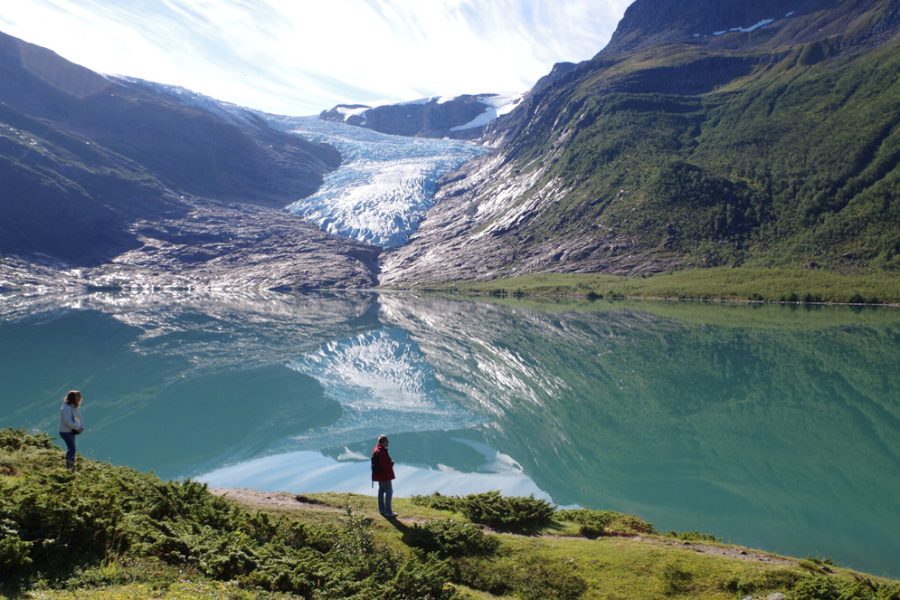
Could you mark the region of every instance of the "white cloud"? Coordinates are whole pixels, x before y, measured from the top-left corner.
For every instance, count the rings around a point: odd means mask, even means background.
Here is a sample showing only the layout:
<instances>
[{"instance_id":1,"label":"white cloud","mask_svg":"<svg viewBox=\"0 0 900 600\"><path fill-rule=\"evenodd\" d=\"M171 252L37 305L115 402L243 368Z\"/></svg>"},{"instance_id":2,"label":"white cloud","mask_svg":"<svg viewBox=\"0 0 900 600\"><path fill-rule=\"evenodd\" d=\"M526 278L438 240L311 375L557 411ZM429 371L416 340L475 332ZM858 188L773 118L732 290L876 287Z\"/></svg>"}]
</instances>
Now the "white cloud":
<instances>
[{"instance_id":1,"label":"white cloud","mask_svg":"<svg viewBox=\"0 0 900 600\"><path fill-rule=\"evenodd\" d=\"M341 102L375 103L463 93L524 91L549 70L554 62L588 59L605 45L630 0L224 0L17 0L3 4L0 30L54 50L72 61L102 72L134 76L182 86L231 102L286 114L311 114Z\"/></svg>"}]
</instances>

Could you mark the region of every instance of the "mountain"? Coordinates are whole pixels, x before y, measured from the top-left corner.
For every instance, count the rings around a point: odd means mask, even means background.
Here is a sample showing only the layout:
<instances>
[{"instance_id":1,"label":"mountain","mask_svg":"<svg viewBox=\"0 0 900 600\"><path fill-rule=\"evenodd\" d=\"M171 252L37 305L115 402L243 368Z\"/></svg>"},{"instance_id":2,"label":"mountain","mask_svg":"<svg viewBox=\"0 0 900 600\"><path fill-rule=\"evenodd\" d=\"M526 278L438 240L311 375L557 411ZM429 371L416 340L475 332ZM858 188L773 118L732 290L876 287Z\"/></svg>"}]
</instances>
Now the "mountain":
<instances>
[{"instance_id":1,"label":"mountain","mask_svg":"<svg viewBox=\"0 0 900 600\"><path fill-rule=\"evenodd\" d=\"M341 122L374 130L382 133L407 136L464 139L480 138L489 123L512 110L521 100L521 95L479 94L475 95L462 95L450 98L434 97L403 103L373 107L360 104L338 105L321 113L320 118L328 121Z\"/></svg>"},{"instance_id":2,"label":"mountain","mask_svg":"<svg viewBox=\"0 0 900 600\"><path fill-rule=\"evenodd\" d=\"M556 65L524 98L516 109L492 123L485 135L500 151L472 162L443 183L431 210L408 245L383 257L382 283L391 284L461 279L483 279L541 271L640 274L711 265L803 265L841 270L900 268L900 29L899 0L766 0L750 3L733 0L638 0L630 6L607 47L589 61Z\"/></svg>"},{"instance_id":3,"label":"mountain","mask_svg":"<svg viewBox=\"0 0 900 600\"><path fill-rule=\"evenodd\" d=\"M11 287L30 279L28 264L48 264L53 267L37 277L41 282L53 281L53 273L76 267L90 267L87 284L119 285L149 277L157 284L190 285L191 273L198 273L200 282L228 285L228 272L239 273L238 280L282 287L346 284L372 285L378 249L329 236L283 212L284 206L319 189L324 174L341 164L337 149L273 129L259 116L248 112L235 116L137 81L106 77L69 62L48 50L0 33L0 163L0 202L5 217L0 222L0 255L5 256L0 284ZM262 256L272 263L261 271ZM291 253L300 257L293 265Z\"/></svg>"}]
</instances>

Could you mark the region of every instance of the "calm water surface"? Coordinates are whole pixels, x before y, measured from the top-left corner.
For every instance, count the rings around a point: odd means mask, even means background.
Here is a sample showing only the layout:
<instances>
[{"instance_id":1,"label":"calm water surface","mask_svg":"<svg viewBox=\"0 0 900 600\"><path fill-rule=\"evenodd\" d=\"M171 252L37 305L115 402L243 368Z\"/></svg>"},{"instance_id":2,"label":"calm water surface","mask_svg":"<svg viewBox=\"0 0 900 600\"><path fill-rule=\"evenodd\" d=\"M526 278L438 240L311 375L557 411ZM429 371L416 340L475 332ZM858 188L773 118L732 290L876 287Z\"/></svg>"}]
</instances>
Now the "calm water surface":
<instances>
[{"instance_id":1,"label":"calm water surface","mask_svg":"<svg viewBox=\"0 0 900 600\"><path fill-rule=\"evenodd\" d=\"M78 440L84 455L155 472L166 478L194 477L214 485L297 491L344 490L371 494L367 457L377 433L389 433L398 467L397 495L434 492L457 494L494 489L547 498L560 505L579 505L637 513L663 530L706 530L728 541L799 556L823 556L873 573L900 576L900 311L884 309L761 307L649 303L530 306L376 294L215 296L94 294L81 296L0 296L0 366L5 392L0 399L0 425L55 432L60 398L71 387L84 390L88 432Z\"/></svg>"}]
</instances>

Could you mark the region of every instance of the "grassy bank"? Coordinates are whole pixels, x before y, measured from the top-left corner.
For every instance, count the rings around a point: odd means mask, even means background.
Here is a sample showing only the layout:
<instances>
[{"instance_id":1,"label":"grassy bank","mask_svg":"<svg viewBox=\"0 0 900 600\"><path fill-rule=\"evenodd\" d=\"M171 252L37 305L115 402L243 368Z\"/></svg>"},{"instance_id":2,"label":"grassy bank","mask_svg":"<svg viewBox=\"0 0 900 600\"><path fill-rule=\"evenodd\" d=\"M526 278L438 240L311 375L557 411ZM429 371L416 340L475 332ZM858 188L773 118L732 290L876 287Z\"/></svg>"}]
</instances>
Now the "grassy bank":
<instances>
[{"instance_id":1,"label":"grassy bank","mask_svg":"<svg viewBox=\"0 0 900 600\"><path fill-rule=\"evenodd\" d=\"M900 583L844 570L823 559L793 559L721 544L705 533L659 533L640 518L610 511L557 509L532 498L506 498L494 493L458 497L430 496L396 500L402 519L392 522L376 516L374 498L347 494L288 495L248 494L229 501L192 482L169 482L126 468L85 460L74 475L60 468L62 451L47 437L0 429L0 577L3 592L17 598L320 598L701 598L732 599L783 592L796 599L900 599Z\"/></svg>"},{"instance_id":2,"label":"grassy bank","mask_svg":"<svg viewBox=\"0 0 900 600\"><path fill-rule=\"evenodd\" d=\"M547 273L485 281L454 282L425 286L428 290L456 292L464 294L481 295L581 296L590 298L629 297L723 300L727 301L820 302L866 304L900 304L900 275L885 273L846 275L815 269L763 268L713 268L688 270L642 277L630 277L595 274L567 274Z\"/></svg>"}]
</instances>

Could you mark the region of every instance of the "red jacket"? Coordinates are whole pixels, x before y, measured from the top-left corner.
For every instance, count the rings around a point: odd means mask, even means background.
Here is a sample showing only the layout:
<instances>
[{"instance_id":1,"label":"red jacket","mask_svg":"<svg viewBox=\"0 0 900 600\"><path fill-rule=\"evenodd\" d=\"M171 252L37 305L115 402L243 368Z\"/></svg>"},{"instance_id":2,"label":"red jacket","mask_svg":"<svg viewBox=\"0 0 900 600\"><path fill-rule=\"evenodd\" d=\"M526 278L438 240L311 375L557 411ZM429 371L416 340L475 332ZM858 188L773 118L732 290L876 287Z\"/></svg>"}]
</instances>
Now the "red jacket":
<instances>
[{"instance_id":1,"label":"red jacket","mask_svg":"<svg viewBox=\"0 0 900 600\"><path fill-rule=\"evenodd\" d=\"M373 449L371 462L372 466L372 481L389 481L395 479L395 475L393 469L394 461L390 458L387 447L376 445Z\"/></svg>"}]
</instances>

